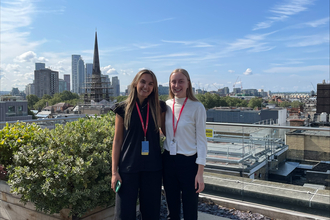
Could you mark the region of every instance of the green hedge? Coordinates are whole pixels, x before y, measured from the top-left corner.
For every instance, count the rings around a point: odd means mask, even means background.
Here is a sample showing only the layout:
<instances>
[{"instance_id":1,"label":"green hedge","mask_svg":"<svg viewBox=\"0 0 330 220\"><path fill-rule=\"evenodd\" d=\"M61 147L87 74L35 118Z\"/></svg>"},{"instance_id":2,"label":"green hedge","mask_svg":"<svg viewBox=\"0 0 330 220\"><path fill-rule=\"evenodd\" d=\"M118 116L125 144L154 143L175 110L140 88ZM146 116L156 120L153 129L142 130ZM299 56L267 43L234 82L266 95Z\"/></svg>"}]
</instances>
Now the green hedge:
<instances>
[{"instance_id":1,"label":"green hedge","mask_svg":"<svg viewBox=\"0 0 330 220\"><path fill-rule=\"evenodd\" d=\"M115 115L112 113L98 118L94 117L82 119L68 123L64 126L58 124L54 130L42 129L33 123L32 125L21 123L6 127L8 132L5 146L7 146L7 150L14 153L13 157L9 154L5 157L8 164L13 164L8 167L9 173L9 184L13 192L22 195L21 202L33 202L38 210L47 213L59 213L62 208L71 208L71 215L80 216L98 206L108 206L114 203L114 194L110 187L111 175L111 150L114 132ZM14 137L18 137L21 141L10 139L13 135L11 132L15 133Z\"/></svg>"}]
</instances>

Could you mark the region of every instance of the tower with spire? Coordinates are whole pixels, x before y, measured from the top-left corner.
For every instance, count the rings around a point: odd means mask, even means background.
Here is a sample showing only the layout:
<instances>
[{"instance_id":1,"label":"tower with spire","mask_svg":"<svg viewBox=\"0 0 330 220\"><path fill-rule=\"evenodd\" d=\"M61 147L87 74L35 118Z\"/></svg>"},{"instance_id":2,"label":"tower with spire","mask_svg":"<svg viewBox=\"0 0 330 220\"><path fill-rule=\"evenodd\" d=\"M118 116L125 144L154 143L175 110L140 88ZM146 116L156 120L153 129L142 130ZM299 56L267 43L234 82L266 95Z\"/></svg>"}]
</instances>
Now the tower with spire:
<instances>
[{"instance_id":1,"label":"tower with spire","mask_svg":"<svg viewBox=\"0 0 330 220\"><path fill-rule=\"evenodd\" d=\"M103 100L109 101L110 86L106 79L101 75L99 59L98 45L97 36L97 32L95 32L95 42L94 47L93 66L92 75L93 76L89 77L86 76L86 83L84 99L85 104L87 104L91 103L91 101L97 102L97 103Z\"/></svg>"}]
</instances>

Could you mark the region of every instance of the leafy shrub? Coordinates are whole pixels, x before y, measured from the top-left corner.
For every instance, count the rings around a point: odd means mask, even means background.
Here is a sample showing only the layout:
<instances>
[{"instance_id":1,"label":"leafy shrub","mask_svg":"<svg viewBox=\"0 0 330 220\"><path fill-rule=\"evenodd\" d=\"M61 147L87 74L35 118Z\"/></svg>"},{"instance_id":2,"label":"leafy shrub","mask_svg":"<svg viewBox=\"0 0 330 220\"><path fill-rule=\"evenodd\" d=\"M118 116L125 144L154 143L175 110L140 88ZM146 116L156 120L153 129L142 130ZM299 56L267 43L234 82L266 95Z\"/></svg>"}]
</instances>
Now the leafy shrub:
<instances>
[{"instance_id":1,"label":"leafy shrub","mask_svg":"<svg viewBox=\"0 0 330 220\"><path fill-rule=\"evenodd\" d=\"M44 138L46 137L45 133L49 132L47 129L43 130L38 125L34 124L28 124L21 122L9 125L7 122L6 126L0 131L0 163L5 167L13 164L13 154L18 151L19 148L29 143L30 145L37 146L45 141Z\"/></svg>"},{"instance_id":2,"label":"leafy shrub","mask_svg":"<svg viewBox=\"0 0 330 220\"><path fill-rule=\"evenodd\" d=\"M45 143L37 145L27 144L21 147L14 156L15 167L11 168L8 182L14 193L22 194L21 201L25 203L29 201L34 203L37 210L47 213L59 213L62 208L71 208L71 215L80 216L98 206L108 206L114 203L114 194L110 187L111 175L111 150L114 133L114 124L115 118L113 113L99 118L95 117L82 119L66 124L65 126L59 125L53 130L46 134Z\"/></svg>"}]
</instances>

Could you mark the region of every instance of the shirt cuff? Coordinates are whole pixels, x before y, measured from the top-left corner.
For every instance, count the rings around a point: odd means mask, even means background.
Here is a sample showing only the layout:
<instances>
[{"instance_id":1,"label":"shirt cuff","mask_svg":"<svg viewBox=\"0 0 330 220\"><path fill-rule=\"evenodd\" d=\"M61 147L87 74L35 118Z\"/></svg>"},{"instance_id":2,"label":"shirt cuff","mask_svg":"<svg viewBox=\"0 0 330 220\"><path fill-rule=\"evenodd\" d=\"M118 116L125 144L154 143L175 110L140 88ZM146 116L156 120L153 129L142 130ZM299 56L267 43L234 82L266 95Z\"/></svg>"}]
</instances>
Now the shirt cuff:
<instances>
[{"instance_id":1,"label":"shirt cuff","mask_svg":"<svg viewBox=\"0 0 330 220\"><path fill-rule=\"evenodd\" d=\"M202 159L203 158L197 158L196 160L196 164L203 165L205 166L206 162L206 158Z\"/></svg>"}]
</instances>

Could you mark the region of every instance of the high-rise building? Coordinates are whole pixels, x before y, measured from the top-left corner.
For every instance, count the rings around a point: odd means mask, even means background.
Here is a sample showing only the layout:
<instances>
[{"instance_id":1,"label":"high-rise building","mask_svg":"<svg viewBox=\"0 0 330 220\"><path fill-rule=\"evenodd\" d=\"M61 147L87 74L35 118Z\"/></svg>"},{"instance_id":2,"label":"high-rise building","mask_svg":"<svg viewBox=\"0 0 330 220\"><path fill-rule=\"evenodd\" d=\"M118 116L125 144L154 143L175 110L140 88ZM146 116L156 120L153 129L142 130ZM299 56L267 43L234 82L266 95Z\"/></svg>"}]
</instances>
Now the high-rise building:
<instances>
[{"instance_id":1,"label":"high-rise building","mask_svg":"<svg viewBox=\"0 0 330 220\"><path fill-rule=\"evenodd\" d=\"M45 63L35 63L35 70L45 69Z\"/></svg>"},{"instance_id":2,"label":"high-rise building","mask_svg":"<svg viewBox=\"0 0 330 220\"><path fill-rule=\"evenodd\" d=\"M119 76L114 76L113 78L112 76L112 80L113 94L111 94L115 97L116 97L120 95L120 83L118 77Z\"/></svg>"},{"instance_id":3,"label":"high-rise building","mask_svg":"<svg viewBox=\"0 0 330 220\"><path fill-rule=\"evenodd\" d=\"M59 79L59 93L61 93L67 90L67 84L65 80L63 79Z\"/></svg>"},{"instance_id":4,"label":"high-rise building","mask_svg":"<svg viewBox=\"0 0 330 220\"><path fill-rule=\"evenodd\" d=\"M25 92L27 96L30 95L35 95L35 92L34 83L29 83L31 84L26 85Z\"/></svg>"},{"instance_id":5,"label":"high-rise building","mask_svg":"<svg viewBox=\"0 0 330 220\"><path fill-rule=\"evenodd\" d=\"M92 77L93 68L93 64L91 63L86 63L85 66L85 86L88 91L87 92L87 93L91 93L90 92L89 88L87 88L89 84L90 85Z\"/></svg>"},{"instance_id":6,"label":"high-rise building","mask_svg":"<svg viewBox=\"0 0 330 220\"><path fill-rule=\"evenodd\" d=\"M229 88L228 87L224 87L223 90L225 95L230 93Z\"/></svg>"},{"instance_id":7,"label":"high-rise building","mask_svg":"<svg viewBox=\"0 0 330 220\"><path fill-rule=\"evenodd\" d=\"M81 56L80 58L77 62L77 67L78 83L78 94L83 94L85 91L85 77L86 79L85 74L85 67L84 62Z\"/></svg>"},{"instance_id":8,"label":"high-rise building","mask_svg":"<svg viewBox=\"0 0 330 220\"><path fill-rule=\"evenodd\" d=\"M243 88L242 93L250 96L258 96L258 90L256 89L244 89Z\"/></svg>"},{"instance_id":9,"label":"high-rise building","mask_svg":"<svg viewBox=\"0 0 330 220\"><path fill-rule=\"evenodd\" d=\"M125 91L125 95L128 96L130 92L130 85L127 85L127 89Z\"/></svg>"},{"instance_id":10,"label":"high-rise building","mask_svg":"<svg viewBox=\"0 0 330 220\"><path fill-rule=\"evenodd\" d=\"M35 94L36 95L41 99L44 94L47 94L51 96L55 95L54 94L59 92L59 76L58 78L59 73L57 71L53 71L49 69L45 68L46 69L35 70L34 73Z\"/></svg>"},{"instance_id":11,"label":"high-rise building","mask_svg":"<svg viewBox=\"0 0 330 220\"><path fill-rule=\"evenodd\" d=\"M20 93L19 89L17 88L12 88L12 90L10 94L10 95L14 96L18 96Z\"/></svg>"},{"instance_id":12,"label":"high-rise building","mask_svg":"<svg viewBox=\"0 0 330 220\"><path fill-rule=\"evenodd\" d=\"M78 74L78 60L82 57L79 55L72 55L72 85L71 83L72 87L72 91L75 93L79 93L79 89Z\"/></svg>"},{"instance_id":13,"label":"high-rise building","mask_svg":"<svg viewBox=\"0 0 330 220\"><path fill-rule=\"evenodd\" d=\"M241 88L233 88L233 92L234 94L241 93Z\"/></svg>"},{"instance_id":14,"label":"high-rise building","mask_svg":"<svg viewBox=\"0 0 330 220\"><path fill-rule=\"evenodd\" d=\"M64 74L64 80L66 83L66 90L69 91L70 91L70 74Z\"/></svg>"},{"instance_id":15,"label":"high-rise building","mask_svg":"<svg viewBox=\"0 0 330 220\"><path fill-rule=\"evenodd\" d=\"M317 84L317 100L316 113L320 113L325 112L328 114L330 114L330 84L325 82L325 80L323 80L322 84Z\"/></svg>"},{"instance_id":16,"label":"high-rise building","mask_svg":"<svg viewBox=\"0 0 330 220\"><path fill-rule=\"evenodd\" d=\"M86 78L90 78L92 76L93 68L93 64L91 63L86 63L85 66L85 74Z\"/></svg>"}]
</instances>

